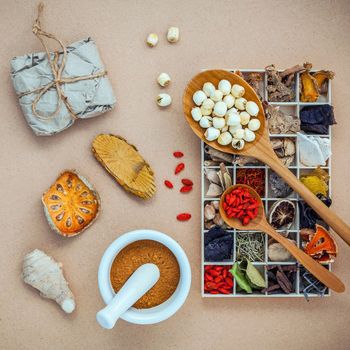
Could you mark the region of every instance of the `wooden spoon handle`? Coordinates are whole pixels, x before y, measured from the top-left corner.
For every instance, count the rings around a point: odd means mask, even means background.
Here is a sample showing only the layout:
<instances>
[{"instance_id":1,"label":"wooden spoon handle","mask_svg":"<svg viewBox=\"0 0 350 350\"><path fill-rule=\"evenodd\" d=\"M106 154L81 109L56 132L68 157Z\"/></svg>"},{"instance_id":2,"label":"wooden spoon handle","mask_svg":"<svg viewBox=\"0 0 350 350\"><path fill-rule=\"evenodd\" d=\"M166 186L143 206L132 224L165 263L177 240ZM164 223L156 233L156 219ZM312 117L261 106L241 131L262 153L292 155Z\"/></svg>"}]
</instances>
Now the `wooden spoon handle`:
<instances>
[{"instance_id":1,"label":"wooden spoon handle","mask_svg":"<svg viewBox=\"0 0 350 350\"><path fill-rule=\"evenodd\" d=\"M255 157L269 166L291 186L295 192L297 192L331 228L350 246L350 227L337 215L312 193L306 186L302 184L290 170L284 166L272 150L269 152L257 152Z\"/></svg>"},{"instance_id":2,"label":"wooden spoon handle","mask_svg":"<svg viewBox=\"0 0 350 350\"><path fill-rule=\"evenodd\" d=\"M292 254L303 266L321 282L326 286L336 292L341 293L345 291L345 287L341 280L334 274L312 258L300 249L297 246L274 230L266 221L263 225L263 231L265 232L278 242Z\"/></svg>"}]
</instances>

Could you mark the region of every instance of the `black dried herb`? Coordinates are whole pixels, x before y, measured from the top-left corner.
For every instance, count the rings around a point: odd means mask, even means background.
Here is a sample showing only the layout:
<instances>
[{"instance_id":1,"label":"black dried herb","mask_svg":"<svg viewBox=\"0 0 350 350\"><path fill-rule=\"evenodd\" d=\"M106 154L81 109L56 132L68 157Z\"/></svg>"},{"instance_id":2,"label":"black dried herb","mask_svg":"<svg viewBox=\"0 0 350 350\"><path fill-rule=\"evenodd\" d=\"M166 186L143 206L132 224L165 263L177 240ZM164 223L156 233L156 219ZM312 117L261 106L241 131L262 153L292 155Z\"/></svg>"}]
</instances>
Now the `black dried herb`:
<instances>
[{"instance_id":1,"label":"black dried herb","mask_svg":"<svg viewBox=\"0 0 350 350\"><path fill-rule=\"evenodd\" d=\"M230 233L217 226L212 228L207 232L205 233L204 238L204 255L205 261L214 262L218 262L232 259L233 243L233 235Z\"/></svg>"},{"instance_id":2,"label":"black dried herb","mask_svg":"<svg viewBox=\"0 0 350 350\"><path fill-rule=\"evenodd\" d=\"M271 187L271 191L274 197L277 198L283 198L287 197L291 194L293 190L292 189L280 176L273 172L269 175L269 182Z\"/></svg>"},{"instance_id":3,"label":"black dried herb","mask_svg":"<svg viewBox=\"0 0 350 350\"><path fill-rule=\"evenodd\" d=\"M308 133L321 134L328 134L330 125L337 124L334 115L333 106L327 105L309 106L305 107L300 111L301 129L302 130Z\"/></svg>"},{"instance_id":4,"label":"black dried herb","mask_svg":"<svg viewBox=\"0 0 350 350\"><path fill-rule=\"evenodd\" d=\"M294 293L295 291L294 283L295 285L297 266L295 265L268 265L267 268L268 283L268 287L262 290L261 292L271 294L287 294Z\"/></svg>"}]
</instances>

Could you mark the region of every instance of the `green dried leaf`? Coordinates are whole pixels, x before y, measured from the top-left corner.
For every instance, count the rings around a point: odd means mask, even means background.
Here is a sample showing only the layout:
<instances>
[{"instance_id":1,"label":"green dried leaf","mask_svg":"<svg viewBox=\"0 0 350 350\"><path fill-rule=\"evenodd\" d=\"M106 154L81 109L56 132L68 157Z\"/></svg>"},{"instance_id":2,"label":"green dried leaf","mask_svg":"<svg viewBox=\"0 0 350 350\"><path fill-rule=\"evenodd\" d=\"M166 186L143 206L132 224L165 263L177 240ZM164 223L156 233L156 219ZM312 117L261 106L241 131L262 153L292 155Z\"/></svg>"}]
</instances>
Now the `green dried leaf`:
<instances>
[{"instance_id":1,"label":"green dried leaf","mask_svg":"<svg viewBox=\"0 0 350 350\"><path fill-rule=\"evenodd\" d=\"M235 278L238 285L239 286L248 293L252 293L252 289L248 281L244 275L243 271L242 271L238 262L236 262L230 271L231 273Z\"/></svg>"},{"instance_id":2,"label":"green dried leaf","mask_svg":"<svg viewBox=\"0 0 350 350\"><path fill-rule=\"evenodd\" d=\"M259 271L251 262L247 260L246 275L245 277L249 284L253 289L261 289L266 287L266 283L264 278L261 275Z\"/></svg>"}]
</instances>

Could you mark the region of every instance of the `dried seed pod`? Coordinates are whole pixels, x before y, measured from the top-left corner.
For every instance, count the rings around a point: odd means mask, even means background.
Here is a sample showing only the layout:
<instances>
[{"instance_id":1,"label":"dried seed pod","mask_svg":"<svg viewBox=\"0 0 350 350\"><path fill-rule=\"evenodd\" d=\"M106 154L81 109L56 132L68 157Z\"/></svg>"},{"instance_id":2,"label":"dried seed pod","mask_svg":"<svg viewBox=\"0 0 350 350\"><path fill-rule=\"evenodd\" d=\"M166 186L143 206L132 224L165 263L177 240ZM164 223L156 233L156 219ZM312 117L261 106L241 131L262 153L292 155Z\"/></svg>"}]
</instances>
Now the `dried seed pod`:
<instances>
[{"instance_id":1,"label":"dried seed pod","mask_svg":"<svg viewBox=\"0 0 350 350\"><path fill-rule=\"evenodd\" d=\"M74 171L67 170L60 175L55 182L42 196L42 202L44 207L45 215L52 229L56 232L63 236L70 237L77 235L91 225L98 215L100 207L100 200L98 194L87 180Z\"/></svg>"},{"instance_id":2,"label":"dried seed pod","mask_svg":"<svg viewBox=\"0 0 350 350\"><path fill-rule=\"evenodd\" d=\"M128 144L126 140L118 136L105 134L101 134L96 136L92 144L92 151L95 157L101 164L125 190L143 199L149 199L155 194L156 190L154 179L154 173L150 166L142 157L135 146Z\"/></svg>"}]
</instances>

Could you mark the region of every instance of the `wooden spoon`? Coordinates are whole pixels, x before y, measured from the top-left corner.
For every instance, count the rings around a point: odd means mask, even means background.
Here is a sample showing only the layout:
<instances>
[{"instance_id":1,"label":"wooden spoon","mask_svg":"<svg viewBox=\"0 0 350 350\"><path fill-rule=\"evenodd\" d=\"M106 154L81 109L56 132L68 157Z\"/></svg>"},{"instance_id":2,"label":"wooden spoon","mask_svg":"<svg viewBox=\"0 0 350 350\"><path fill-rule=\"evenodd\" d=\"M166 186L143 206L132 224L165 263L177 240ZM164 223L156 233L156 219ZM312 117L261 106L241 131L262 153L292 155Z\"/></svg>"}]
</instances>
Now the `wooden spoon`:
<instances>
[{"instance_id":1,"label":"wooden spoon","mask_svg":"<svg viewBox=\"0 0 350 350\"><path fill-rule=\"evenodd\" d=\"M222 70L208 70L200 73L193 78L188 84L185 90L183 98L183 107L186 119L194 132L199 138L213 148L226 153L237 154L244 156L253 157L266 164L289 184L318 214L349 246L350 244L350 227L310 191L307 187L303 185L289 169L283 165L273 150L269 137L269 133L263 107L260 100L251 86L243 79L237 75L228 71ZM216 87L221 79L225 79L234 84L239 84L245 88L245 98L258 104L259 110L258 118L261 123L261 127L256 133L256 137L255 141L250 143L246 142L245 147L241 150L234 149L231 145L223 146L214 141L207 141L204 136L205 130L200 127L199 123L194 120L191 115L191 110L195 105L192 98L195 91L201 90L205 82L212 82Z\"/></svg>"},{"instance_id":2,"label":"wooden spoon","mask_svg":"<svg viewBox=\"0 0 350 350\"><path fill-rule=\"evenodd\" d=\"M300 249L290 241L277 232L267 221L264 210L264 207L261 199L257 192L251 187L246 185L238 184L229 187L221 196L219 207L220 214L227 225L236 229L247 231L247 230L262 231L266 233L283 246L287 250L312 274L327 287L335 291L340 293L345 291L345 287L341 280L335 275ZM248 225L244 226L239 219L233 218L228 218L224 209L223 208L223 203L227 194L228 194L238 187L243 187L247 189L253 197L257 199L260 204L257 217L251 221Z\"/></svg>"}]
</instances>

